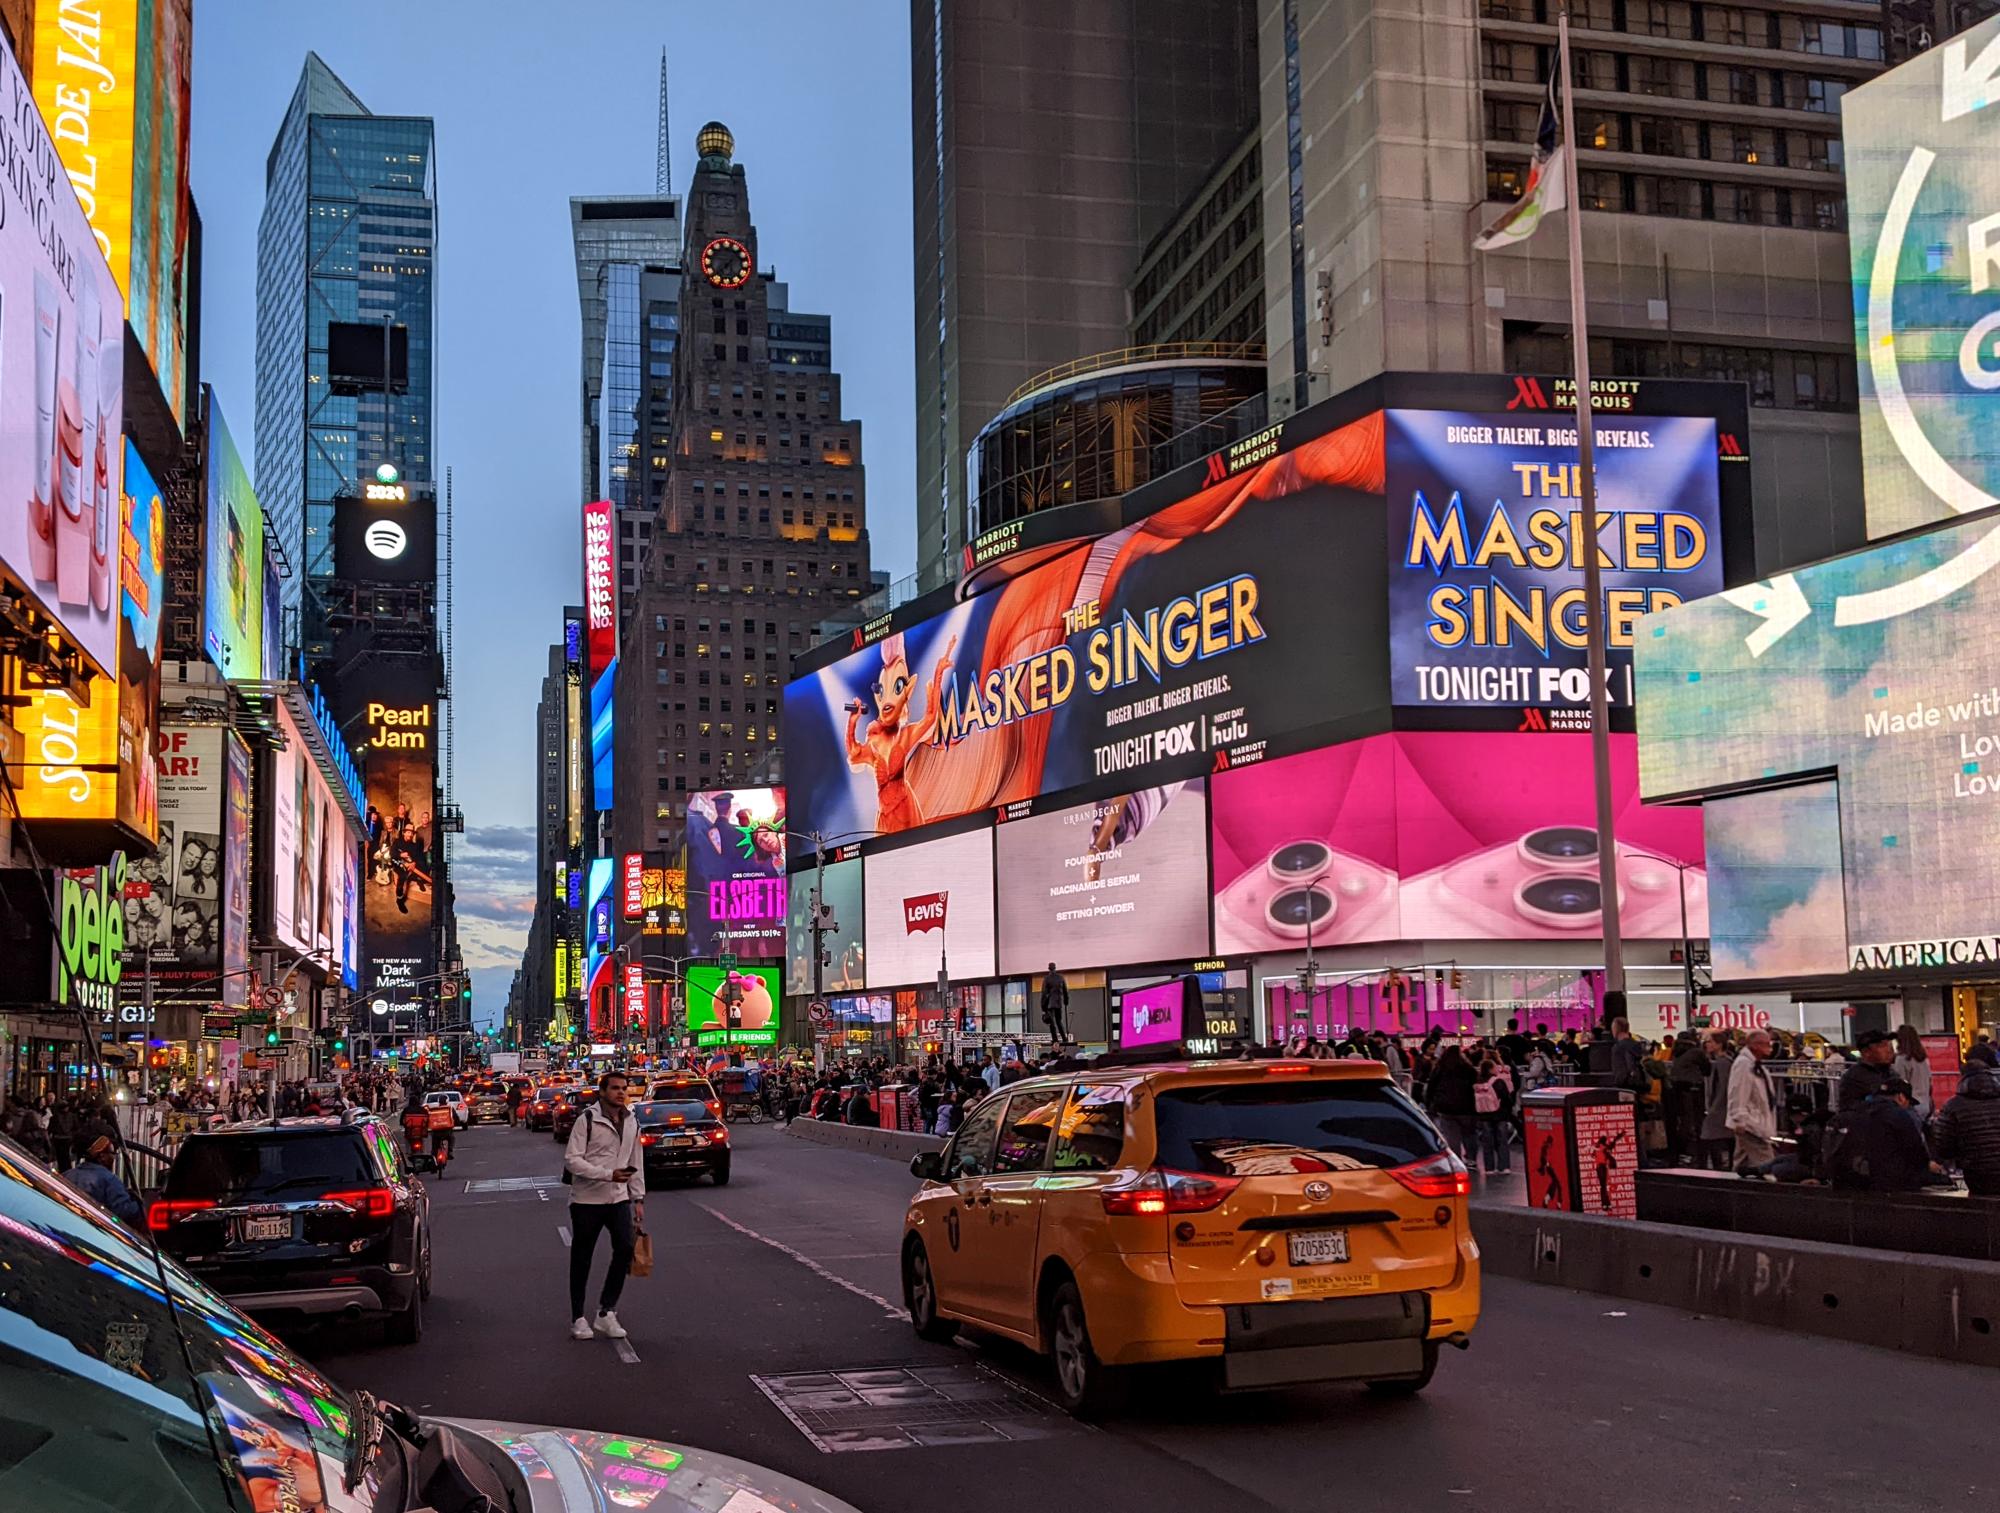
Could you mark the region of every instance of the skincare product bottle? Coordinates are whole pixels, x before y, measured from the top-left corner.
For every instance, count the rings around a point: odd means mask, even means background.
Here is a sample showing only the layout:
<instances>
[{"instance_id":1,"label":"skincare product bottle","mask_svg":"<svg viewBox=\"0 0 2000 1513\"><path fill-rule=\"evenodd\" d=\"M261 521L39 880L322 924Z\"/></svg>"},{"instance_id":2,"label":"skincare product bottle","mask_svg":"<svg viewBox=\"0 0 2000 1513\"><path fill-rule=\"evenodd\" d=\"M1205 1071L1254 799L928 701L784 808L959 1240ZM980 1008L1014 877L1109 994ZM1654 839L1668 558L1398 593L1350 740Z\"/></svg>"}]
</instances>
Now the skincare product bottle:
<instances>
[{"instance_id":1,"label":"skincare product bottle","mask_svg":"<svg viewBox=\"0 0 2000 1513\"><path fill-rule=\"evenodd\" d=\"M35 344L34 357L35 450L33 456L33 491L28 501L30 569L38 582L49 582L56 576L54 523L56 410L59 361L60 308L56 286L38 271L34 283Z\"/></svg>"},{"instance_id":2,"label":"skincare product bottle","mask_svg":"<svg viewBox=\"0 0 2000 1513\"><path fill-rule=\"evenodd\" d=\"M66 607L82 607L88 603L89 526L83 517L84 489L82 408L79 397L70 378L61 379L57 388L57 497L54 514L57 598Z\"/></svg>"},{"instance_id":3,"label":"skincare product bottle","mask_svg":"<svg viewBox=\"0 0 2000 1513\"><path fill-rule=\"evenodd\" d=\"M99 432L98 358L100 303L94 282L86 278L79 292L72 369L78 407L79 441L79 470L74 491L65 490L65 506L81 527L83 537L73 569L63 562L64 549L59 531L58 554L58 575L64 600L86 606L90 600L89 577L96 519L96 488L95 469ZM71 601L70 586L73 581L81 585L81 592Z\"/></svg>"},{"instance_id":4,"label":"skincare product bottle","mask_svg":"<svg viewBox=\"0 0 2000 1513\"><path fill-rule=\"evenodd\" d=\"M101 613L110 613L117 557L117 524L120 516L123 446L113 422L119 391L118 336L107 340L100 330L97 385L98 413L93 471L95 503L91 563L91 595L93 606Z\"/></svg>"}]
</instances>

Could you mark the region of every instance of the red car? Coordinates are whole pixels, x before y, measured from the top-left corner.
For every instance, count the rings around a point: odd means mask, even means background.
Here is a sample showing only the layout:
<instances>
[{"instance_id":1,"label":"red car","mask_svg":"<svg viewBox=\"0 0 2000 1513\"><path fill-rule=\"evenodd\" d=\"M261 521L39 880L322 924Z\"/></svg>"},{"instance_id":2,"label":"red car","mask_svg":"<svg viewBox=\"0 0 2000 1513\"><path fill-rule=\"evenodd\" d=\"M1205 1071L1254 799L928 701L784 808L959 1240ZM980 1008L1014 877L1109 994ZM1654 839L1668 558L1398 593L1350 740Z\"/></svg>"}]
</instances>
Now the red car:
<instances>
[{"instance_id":1,"label":"red car","mask_svg":"<svg viewBox=\"0 0 2000 1513\"><path fill-rule=\"evenodd\" d=\"M546 1130L551 1128L553 1112L556 1105L563 1100L566 1089L559 1087L544 1087L537 1090L522 1106L521 1120L530 1130Z\"/></svg>"},{"instance_id":2,"label":"red car","mask_svg":"<svg viewBox=\"0 0 2000 1513\"><path fill-rule=\"evenodd\" d=\"M598 1095L596 1090L591 1088L573 1088L565 1091L560 1101L553 1105L551 1115L551 1127L553 1138L559 1142L566 1142L576 1119L584 1107L595 1101Z\"/></svg>"}]
</instances>

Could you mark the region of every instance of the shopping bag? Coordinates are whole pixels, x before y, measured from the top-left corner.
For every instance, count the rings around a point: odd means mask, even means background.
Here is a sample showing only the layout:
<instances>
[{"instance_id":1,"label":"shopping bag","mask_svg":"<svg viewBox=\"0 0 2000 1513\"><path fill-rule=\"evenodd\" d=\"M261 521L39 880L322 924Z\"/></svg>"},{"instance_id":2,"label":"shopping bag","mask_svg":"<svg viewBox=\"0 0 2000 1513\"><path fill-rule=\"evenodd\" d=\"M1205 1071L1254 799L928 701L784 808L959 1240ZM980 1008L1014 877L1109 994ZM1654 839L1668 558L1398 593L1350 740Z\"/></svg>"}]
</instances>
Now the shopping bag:
<instances>
[{"instance_id":1,"label":"shopping bag","mask_svg":"<svg viewBox=\"0 0 2000 1513\"><path fill-rule=\"evenodd\" d=\"M652 1273L654 1260L652 1242L648 1233L640 1229L635 1238L633 1253L628 1274L633 1277L647 1277Z\"/></svg>"}]
</instances>

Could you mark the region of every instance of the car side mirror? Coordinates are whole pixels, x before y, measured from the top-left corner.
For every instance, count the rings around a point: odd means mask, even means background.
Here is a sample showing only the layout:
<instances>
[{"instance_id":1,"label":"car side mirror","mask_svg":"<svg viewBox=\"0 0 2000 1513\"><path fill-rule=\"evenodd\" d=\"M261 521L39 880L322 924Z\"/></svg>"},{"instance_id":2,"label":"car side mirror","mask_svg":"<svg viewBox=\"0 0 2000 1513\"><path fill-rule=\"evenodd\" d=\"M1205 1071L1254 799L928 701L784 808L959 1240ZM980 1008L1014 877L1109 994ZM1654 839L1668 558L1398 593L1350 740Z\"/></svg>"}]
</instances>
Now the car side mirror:
<instances>
[{"instance_id":1,"label":"car side mirror","mask_svg":"<svg viewBox=\"0 0 2000 1513\"><path fill-rule=\"evenodd\" d=\"M921 1180L930 1181L941 1180L943 1173L943 1157L940 1151L923 1151L914 1156L910 1164L910 1170L913 1176Z\"/></svg>"}]
</instances>

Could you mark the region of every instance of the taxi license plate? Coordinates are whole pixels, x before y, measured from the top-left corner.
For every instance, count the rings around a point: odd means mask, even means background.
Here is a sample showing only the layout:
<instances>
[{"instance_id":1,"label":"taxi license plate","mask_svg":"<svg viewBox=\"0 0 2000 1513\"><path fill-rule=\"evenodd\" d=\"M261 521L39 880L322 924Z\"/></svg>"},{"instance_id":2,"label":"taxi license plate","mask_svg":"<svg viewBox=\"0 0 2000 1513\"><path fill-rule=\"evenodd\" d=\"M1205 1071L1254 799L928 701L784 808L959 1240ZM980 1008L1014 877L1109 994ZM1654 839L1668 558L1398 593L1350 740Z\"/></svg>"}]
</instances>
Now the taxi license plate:
<instances>
[{"instance_id":1,"label":"taxi license plate","mask_svg":"<svg viewBox=\"0 0 2000 1513\"><path fill-rule=\"evenodd\" d=\"M251 1218L243 1221L243 1237L247 1240L277 1240L290 1238L292 1231L292 1222L289 1216L270 1218Z\"/></svg>"},{"instance_id":2,"label":"taxi license plate","mask_svg":"<svg viewBox=\"0 0 2000 1513\"><path fill-rule=\"evenodd\" d=\"M1341 1263L1349 1261L1348 1230L1344 1229L1293 1231L1287 1234L1288 1260L1293 1267Z\"/></svg>"}]
</instances>

